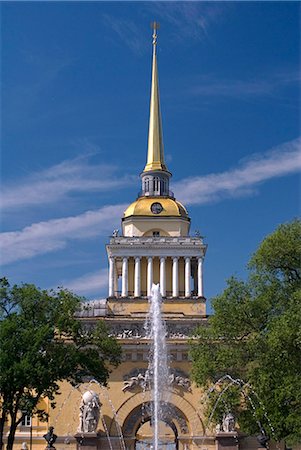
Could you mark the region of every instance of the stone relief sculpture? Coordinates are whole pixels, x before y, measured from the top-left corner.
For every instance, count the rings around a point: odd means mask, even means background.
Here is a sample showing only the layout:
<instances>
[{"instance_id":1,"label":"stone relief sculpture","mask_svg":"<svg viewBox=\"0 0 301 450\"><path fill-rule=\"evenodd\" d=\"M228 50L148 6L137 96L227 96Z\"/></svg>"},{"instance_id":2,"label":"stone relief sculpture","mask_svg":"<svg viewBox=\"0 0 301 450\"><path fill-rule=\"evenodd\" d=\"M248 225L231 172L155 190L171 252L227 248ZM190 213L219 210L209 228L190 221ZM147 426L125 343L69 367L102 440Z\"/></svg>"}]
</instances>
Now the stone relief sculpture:
<instances>
[{"instance_id":1,"label":"stone relief sculpture","mask_svg":"<svg viewBox=\"0 0 301 450\"><path fill-rule=\"evenodd\" d=\"M138 339L145 338L146 334L143 323L139 324L132 324L124 323L122 324L115 324L110 327L110 335L123 339ZM182 339L186 339L190 337L191 331L190 327L184 326L174 326L172 327L167 327L167 336L170 338ZM114 312L120 312L124 311L124 306L117 304L112 308Z\"/></svg>"},{"instance_id":2,"label":"stone relief sculpture","mask_svg":"<svg viewBox=\"0 0 301 450\"><path fill-rule=\"evenodd\" d=\"M80 408L80 412L79 416L80 422L78 432L85 433L96 432L100 416L100 411L101 405L98 394L93 391L89 390L83 394L81 403Z\"/></svg>"},{"instance_id":3,"label":"stone relief sculpture","mask_svg":"<svg viewBox=\"0 0 301 450\"><path fill-rule=\"evenodd\" d=\"M146 386L146 375L144 375L141 373L140 373L136 376L134 376L124 381L124 386L122 390L125 392L125 391L129 391L135 388L136 387L141 387L143 390Z\"/></svg>"},{"instance_id":4,"label":"stone relief sculpture","mask_svg":"<svg viewBox=\"0 0 301 450\"><path fill-rule=\"evenodd\" d=\"M141 369L138 373L132 373L126 376L124 383L124 387L122 388L123 392L131 391L138 387L142 389L149 389L150 378L149 371ZM181 372L174 370L169 377L169 384L178 387L182 388L189 391L191 390L191 383L188 377L187 377Z\"/></svg>"},{"instance_id":5,"label":"stone relief sculpture","mask_svg":"<svg viewBox=\"0 0 301 450\"><path fill-rule=\"evenodd\" d=\"M231 432L235 431L235 418L233 414L232 413L228 413L224 415L222 423L222 428L224 432Z\"/></svg>"},{"instance_id":6,"label":"stone relief sculpture","mask_svg":"<svg viewBox=\"0 0 301 450\"><path fill-rule=\"evenodd\" d=\"M169 383L173 385L179 386L189 391L191 390L191 383L189 379L189 378L179 375L172 373L169 377Z\"/></svg>"}]
</instances>

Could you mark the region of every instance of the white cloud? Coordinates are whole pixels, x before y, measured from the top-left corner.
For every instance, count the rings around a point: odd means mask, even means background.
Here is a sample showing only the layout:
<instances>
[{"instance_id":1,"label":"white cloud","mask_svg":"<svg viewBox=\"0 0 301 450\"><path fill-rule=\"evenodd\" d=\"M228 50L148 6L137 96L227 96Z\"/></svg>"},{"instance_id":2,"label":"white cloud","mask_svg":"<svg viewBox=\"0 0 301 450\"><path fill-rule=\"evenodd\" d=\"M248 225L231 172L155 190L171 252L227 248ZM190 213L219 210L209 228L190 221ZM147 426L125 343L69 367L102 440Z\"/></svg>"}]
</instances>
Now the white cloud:
<instances>
[{"instance_id":1,"label":"white cloud","mask_svg":"<svg viewBox=\"0 0 301 450\"><path fill-rule=\"evenodd\" d=\"M10 185L2 188L2 192L1 205L3 210L8 209L15 209L33 205L49 204L65 198L69 195L78 192L107 191L120 188L124 185L125 177L116 175L117 168L110 165L94 165L90 164L86 157L79 157L74 159L64 161L47 169L32 174L28 177L16 184ZM128 175L126 181L128 185L134 178Z\"/></svg>"},{"instance_id":2,"label":"white cloud","mask_svg":"<svg viewBox=\"0 0 301 450\"><path fill-rule=\"evenodd\" d=\"M0 240L2 259L2 265L7 264L24 259L28 259L32 257L65 248L69 240L82 239L92 237L111 232L119 222L122 214L127 205L120 204L106 206L94 211L88 211L80 215L57 219L36 223L24 228L20 231L5 232L0 234Z\"/></svg>"},{"instance_id":3,"label":"white cloud","mask_svg":"<svg viewBox=\"0 0 301 450\"><path fill-rule=\"evenodd\" d=\"M281 145L264 154L255 155L247 160L242 161L238 167L225 172L188 178L174 184L173 188L179 195L180 200L188 204L206 204L252 193L259 184L274 178L299 172L301 168L301 138L299 138ZM85 239L111 232L117 225L127 204L108 205L93 211L88 211L79 215L35 223L18 231L5 232L0 235L0 244L2 248L2 264L8 264L65 248L69 241L76 239ZM72 172L72 168L63 164L56 167L57 177L68 170Z\"/></svg>"},{"instance_id":4,"label":"white cloud","mask_svg":"<svg viewBox=\"0 0 301 450\"><path fill-rule=\"evenodd\" d=\"M272 178L279 177L298 172L301 170L301 137L279 146L264 154L259 155L255 155L250 159L242 161L239 167L225 172L188 178L174 184L173 188L183 202L189 204L203 204L213 202L227 198L240 196L250 194L257 185Z\"/></svg>"},{"instance_id":5,"label":"white cloud","mask_svg":"<svg viewBox=\"0 0 301 450\"><path fill-rule=\"evenodd\" d=\"M101 269L95 272L88 273L80 277L67 281L63 282L62 285L77 294L86 296L91 295L97 295L107 287L108 283L108 269Z\"/></svg>"}]
</instances>

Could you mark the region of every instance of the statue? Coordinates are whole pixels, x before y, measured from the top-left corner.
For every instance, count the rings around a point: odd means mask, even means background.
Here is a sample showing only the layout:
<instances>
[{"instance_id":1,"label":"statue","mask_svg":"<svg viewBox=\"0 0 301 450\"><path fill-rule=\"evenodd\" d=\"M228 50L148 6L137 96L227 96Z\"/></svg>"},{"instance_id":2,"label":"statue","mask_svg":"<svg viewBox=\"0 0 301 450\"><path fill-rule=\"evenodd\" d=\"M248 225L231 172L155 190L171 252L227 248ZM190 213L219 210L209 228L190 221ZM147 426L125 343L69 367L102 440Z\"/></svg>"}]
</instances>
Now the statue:
<instances>
[{"instance_id":1,"label":"statue","mask_svg":"<svg viewBox=\"0 0 301 450\"><path fill-rule=\"evenodd\" d=\"M56 436L53 431L54 431L54 427L52 426L50 426L48 431L47 434L43 435L44 439L47 441L47 445L46 449L55 449L55 447L51 444L54 444L57 438L57 434Z\"/></svg>"},{"instance_id":2,"label":"statue","mask_svg":"<svg viewBox=\"0 0 301 450\"><path fill-rule=\"evenodd\" d=\"M236 430L234 430L235 424L235 418L233 414L232 413L228 413L224 415L222 423L222 427L224 432L232 432Z\"/></svg>"},{"instance_id":3,"label":"statue","mask_svg":"<svg viewBox=\"0 0 301 450\"><path fill-rule=\"evenodd\" d=\"M118 237L119 231L118 229L114 229L112 235L112 237L115 237L113 238Z\"/></svg>"},{"instance_id":4,"label":"statue","mask_svg":"<svg viewBox=\"0 0 301 450\"><path fill-rule=\"evenodd\" d=\"M82 402L81 400L79 419L80 417L80 424L78 430L81 433L85 433L96 432L100 416L100 408L102 405L97 394L93 391L89 390L84 393L82 397Z\"/></svg>"},{"instance_id":5,"label":"statue","mask_svg":"<svg viewBox=\"0 0 301 450\"><path fill-rule=\"evenodd\" d=\"M215 430L217 433L221 431L221 425L219 422L216 426Z\"/></svg>"},{"instance_id":6,"label":"statue","mask_svg":"<svg viewBox=\"0 0 301 450\"><path fill-rule=\"evenodd\" d=\"M268 442L270 439L270 438L267 434L260 421L258 421L257 424L259 425L260 431L260 435L257 436L257 440L261 447L268 448Z\"/></svg>"}]
</instances>

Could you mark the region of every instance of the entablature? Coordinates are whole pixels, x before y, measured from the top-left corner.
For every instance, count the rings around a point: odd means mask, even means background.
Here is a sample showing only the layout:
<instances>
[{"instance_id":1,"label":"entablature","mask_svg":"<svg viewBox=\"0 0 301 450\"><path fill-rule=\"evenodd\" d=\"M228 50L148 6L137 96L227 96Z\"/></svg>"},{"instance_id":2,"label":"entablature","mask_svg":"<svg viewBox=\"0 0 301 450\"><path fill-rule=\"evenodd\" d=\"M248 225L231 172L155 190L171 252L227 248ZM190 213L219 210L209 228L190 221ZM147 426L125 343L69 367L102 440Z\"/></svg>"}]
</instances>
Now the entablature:
<instances>
[{"instance_id":1,"label":"entablature","mask_svg":"<svg viewBox=\"0 0 301 450\"><path fill-rule=\"evenodd\" d=\"M109 257L112 256L133 257L137 256L154 257L168 257L172 256L185 257L205 257L207 246L200 237L118 237L116 238L111 238L110 242L107 246L107 252Z\"/></svg>"}]
</instances>

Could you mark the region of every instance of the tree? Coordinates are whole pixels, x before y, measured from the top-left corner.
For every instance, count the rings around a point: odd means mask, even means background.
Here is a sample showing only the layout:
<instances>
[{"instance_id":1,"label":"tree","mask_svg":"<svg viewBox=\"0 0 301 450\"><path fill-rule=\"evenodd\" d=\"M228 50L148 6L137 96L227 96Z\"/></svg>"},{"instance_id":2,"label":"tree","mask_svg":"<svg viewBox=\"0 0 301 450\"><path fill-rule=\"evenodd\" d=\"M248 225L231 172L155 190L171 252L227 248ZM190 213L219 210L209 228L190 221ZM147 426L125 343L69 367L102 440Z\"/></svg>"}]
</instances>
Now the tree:
<instances>
[{"instance_id":1,"label":"tree","mask_svg":"<svg viewBox=\"0 0 301 450\"><path fill-rule=\"evenodd\" d=\"M84 323L76 319L76 313L80 307L81 299L67 290L51 291L41 290L31 284L9 286L7 279L3 278L0 282L0 403L0 448L3 449L3 431L6 420L10 418L10 427L7 445L7 450L12 450L16 428L25 415L36 415L41 419L46 418L46 412L39 409L39 402L46 397L51 401L51 405L55 408L55 395L59 393L59 381L66 380L73 384L80 382L84 376L91 376L101 383L106 384L111 368L119 363L121 355L121 350L116 340L108 335L108 330L102 320L92 330L86 329Z\"/></svg>"},{"instance_id":2,"label":"tree","mask_svg":"<svg viewBox=\"0 0 301 450\"><path fill-rule=\"evenodd\" d=\"M195 338L191 340L191 354L193 362L193 378L199 386L210 388L207 404L207 416L215 403L216 409L211 415L216 424L220 421L223 414L230 410L235 411L242 431L258 434L259 426L275 439L279 440L284 439L289 443L300 442L301 436L301 288L301 222L295 219L293 222L281 225L261 243L248 265L249 273L247 281L242 281L233 277L228 281L225 291L211 302L215 313L209 318L207 326L198 328Z\"/></svg>"}]
</instances>

